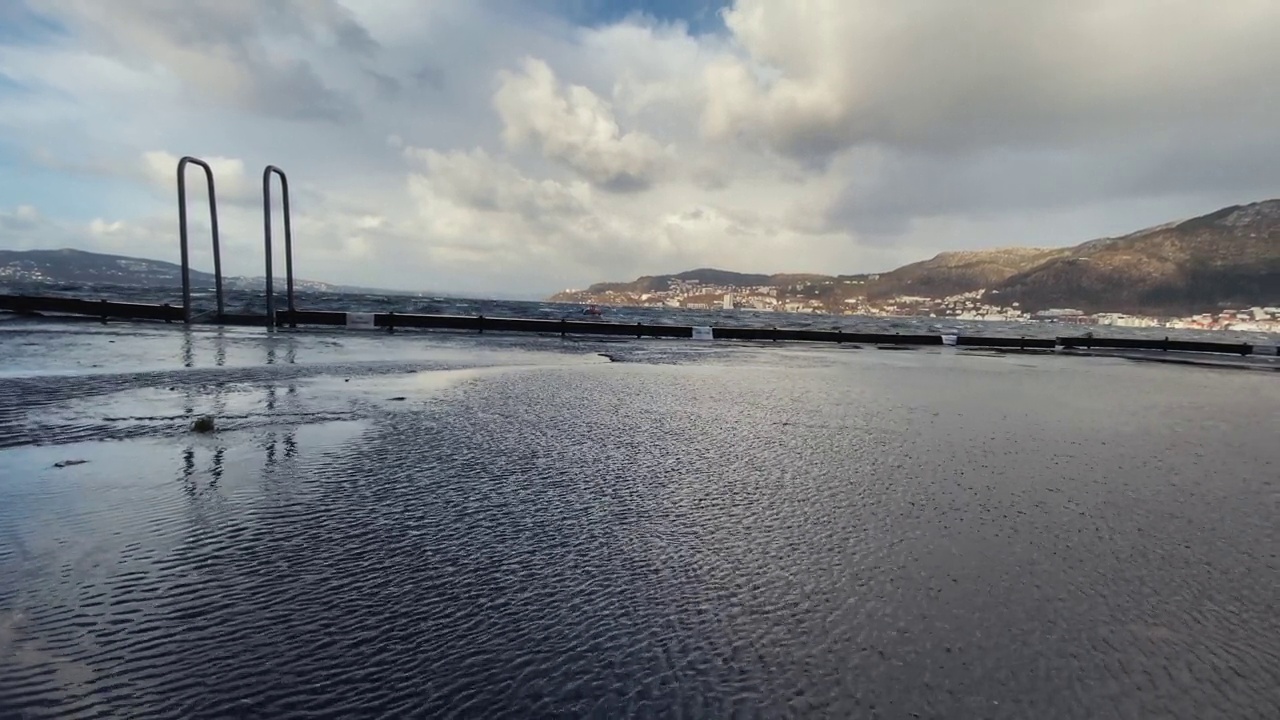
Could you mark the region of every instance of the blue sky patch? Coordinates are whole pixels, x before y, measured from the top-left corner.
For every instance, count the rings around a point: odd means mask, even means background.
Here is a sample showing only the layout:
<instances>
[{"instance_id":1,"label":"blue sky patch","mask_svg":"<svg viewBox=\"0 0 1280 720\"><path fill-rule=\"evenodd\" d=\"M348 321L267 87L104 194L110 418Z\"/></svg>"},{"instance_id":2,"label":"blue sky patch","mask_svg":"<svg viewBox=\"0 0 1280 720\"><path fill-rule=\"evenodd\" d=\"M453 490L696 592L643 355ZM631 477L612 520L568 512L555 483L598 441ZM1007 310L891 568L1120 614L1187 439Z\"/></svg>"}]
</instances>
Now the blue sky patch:
<instances>
[{"instance_id":1,"label":"blue sky patch","mask_svg":"<svg viewBox=\"0 0 1280 720\"><path fill-rule=\"evenodd\" d=\"M66 29L56 21L33 10L23 0L0 2L0 44L19 45L28 45L45 43L66 34Z\"/></svg>"},{"instance_id":2,"label":"blue sky patch","mask_svg":"<svg viewBox=\"0 0 1280 720\"><path fill-rule=\"evenodd\" d=\"M663 21L683 21L695 35L722 31L724 27L719 11L731 4L728 0L555 0L563 13L575 22L593 26L614 23L633 15L641 14Z\"/></svg>"}]
</instances>

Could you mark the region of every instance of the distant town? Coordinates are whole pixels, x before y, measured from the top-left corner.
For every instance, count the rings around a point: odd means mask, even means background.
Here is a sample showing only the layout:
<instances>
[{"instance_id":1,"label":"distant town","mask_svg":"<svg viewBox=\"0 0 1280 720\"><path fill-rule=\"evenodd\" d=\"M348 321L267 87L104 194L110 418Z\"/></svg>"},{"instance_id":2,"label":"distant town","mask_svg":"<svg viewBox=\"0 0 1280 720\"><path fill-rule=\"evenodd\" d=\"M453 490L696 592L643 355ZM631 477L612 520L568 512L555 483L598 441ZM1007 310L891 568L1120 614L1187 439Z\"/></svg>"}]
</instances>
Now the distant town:
<instances>
[{"instance_id":1,"label":"distant town","mask_svg":"<svg viewBox=\"0 0 1280 720\"><path fill-rule=\"evenodd\" d=\"M983 289L940 298L902 295L872 302L862 295L844 296L848 292L830 292L831 282L800 282L784 287L768 285L742 286L703 283L698 280L673 278L666 290L639 292L628 290L585 291L569 289L557 294L556 299L596 305L735 311L742 310L817 314L945 318L961 321L1046 322L1123 327L1155 327L1252 332L1280 332L1280 307L1253 307L1221 310L1182 317L1158 317L1109 312L1086 313L1072 308L1053 308L1027 312L1016 302L1001 304L996 294ZM878 279L876 274L862 278L836 281L851 286Z\"/></svg>"}]
</instances>

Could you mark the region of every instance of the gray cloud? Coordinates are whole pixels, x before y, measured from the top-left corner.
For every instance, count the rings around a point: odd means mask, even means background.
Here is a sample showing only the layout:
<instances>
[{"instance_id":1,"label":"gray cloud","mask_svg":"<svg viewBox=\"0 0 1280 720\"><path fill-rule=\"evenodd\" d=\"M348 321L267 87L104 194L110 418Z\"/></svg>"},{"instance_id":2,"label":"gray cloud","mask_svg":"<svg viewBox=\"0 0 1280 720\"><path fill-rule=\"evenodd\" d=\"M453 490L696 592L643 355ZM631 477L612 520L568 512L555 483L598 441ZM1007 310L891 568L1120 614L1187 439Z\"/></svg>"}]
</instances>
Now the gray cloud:
<instances>
[{"instance_id":1,"label":"gray cloud","mask_svg":"<svg viewBox=\"0 0 1280 720\"><path fill-rule=\"evenodd\" d=\"M281 0L119 0L35 0L34 6L66 28L57 38L0 44L0 68L24 89L21 103L0 103L0 133L37 161L0 172L44 218L21 241L173 257L172 158L191 152L218 161L228 265L234 273L261 273L258 172L269 161L290 172L301 274L360 284L481 292L495 287L536 292L707 264L756 271L875 271L945 249L1077 241L1280 193L1280 160L1271 137L1280 122L1275 3L1119 0L970 0L735 2L726 33L691 35L682 26L639 19L584 29L546 12L547 5L496 0ZM74 172L85 201L75 220L48 216L48 193L64 193ZM17 210L10 206L1 243L16 243Z\"/></svg>"},{"instance_id":2,"label":"gray cloud","mask_svg":"<svg viewBox=\"0 0 1280 720\"><path fill-rule=\"evenodd\" d=\"M412 75L413 79L420 85L439 91L445 89L445 75L441 70L433 65L428 64L423 66Z\"/></svg>"},{"instance_id":3,"label":"gray cloud","mask_svg":"<svg viewBox=\"0 0 1280 720\"><path fill-rule=\"evenodd\" d=\"M1269 40L1280 25L1280 4L1261 2L1217 4L1180 0L1157 5L1139 0L960 0L931 3L907 2L888 5L870 0L828 0L806 3L776 3L765 0L739 0L725 18L739 49L709 69L703 128L711 138L746 134L787 155L807 161L824 160L851 146L866 144L940 153L995 147L1094 142L1171 125L1205 123L1247 117L1267 125L1280 114L1280 45Z\"/></svg>"},{"instance_id":4,"label":"gray cloud","mask_svg":"<svg viewBox=\"0 0 1280 720\"><path fill-rule=\"evenodd\" d=\"M802 177L826 176L835 187L803 199L791 211L792 225L811 233L848 233L865 247L892 247L914 242L926 226L935 249L1035 242L1034 238L974 232L974 227L1011 228L1008 218L1035 211L1061 218L1075 207L1166 206L1176 197L1193 213L1280 193L1280 153L1271 141L1280 111L1280 47L1266 39L1280 26L1280 5L1269 3L1208 4L1181 0L1156 5L1140 0L1049 0L1031 3L1006 0L884 4L860 0L821 0L806 4L738 0L726 17L734 47L708 66L702 121L704 138L788 157Z\"/></svg>"},{"instance_id":5,"label":"gray cloud","mask_svg":"<svg viewBox=\"0 0 1280 720\"><path fill-rule=\"evenodd\" d=\"M367 56L379 48L372 38L335 0L282 0L268 4L250 0L187 0L178 4L167 0L132 0L116 3L101 3L94 0L37 0L34 6L73 29L99 52L142 66L159 64L189 86L196 97L209 96L247 111L289 119L351 122L360 115L354 102L325 84L310 61L275 52L280 40L323 44L328 39L343 51Z\"/></svg>"},{"instance_id":6,"label":"gray cloud","mask_svg":"<svg viewBox=\"0 0 1280 720\"><path fill-rule=\"evenodd\" d=\"M403 90L403 84L395 78L385 74L372 70L365 70L366 73L372 81L376 90L377 94L381 99L389 101L394 101Z\"/></svg>"},{"instance_id":7,"label":"gray cloud","mask_svg":"<svg viewBox=\"0 0 1280 720\"><path fill-rule=\"evenodd\" d=\"M0 236L8 239L16 246L25 246L29 244L33 234L48 222L35 207L23 205L18 207L11 211L0 211Z\"/></svg>"},{"instance_id":8,"label":"gray cloud","mask_svg":"<svg viewBox=\"0 0 1280 720\"><path fill-rule=\"evenodd\" d=\"M854 173L826 209L818 227L823 231L852 230L871 242L891 243L917 220L950 216L981 218L1028 210L1052 211L1128 198L1138 199L1177 196L1202 199L1196 210L1210 210L1215 202L1226 204L1262 199L1280 194L1280 149L1268 140L1271 132L1220 125L1089 144L1038 148L1011 147L944 155L883 149L873 153L852 153L849 163L866 162L861 172Z\"/></svg>"},{"instance_id":9,"label":"gray cloud","mask_svg":"<svg viewBox=\"0 0 1280 720\"><path fill-rule=\"evenodd\" d=\"M350 19L345 17L336 20L332 28L337 38L339 46L353 54L371 55L379 49L379 45L375 42L366 29Z\"/></svg>"}]
</instances>

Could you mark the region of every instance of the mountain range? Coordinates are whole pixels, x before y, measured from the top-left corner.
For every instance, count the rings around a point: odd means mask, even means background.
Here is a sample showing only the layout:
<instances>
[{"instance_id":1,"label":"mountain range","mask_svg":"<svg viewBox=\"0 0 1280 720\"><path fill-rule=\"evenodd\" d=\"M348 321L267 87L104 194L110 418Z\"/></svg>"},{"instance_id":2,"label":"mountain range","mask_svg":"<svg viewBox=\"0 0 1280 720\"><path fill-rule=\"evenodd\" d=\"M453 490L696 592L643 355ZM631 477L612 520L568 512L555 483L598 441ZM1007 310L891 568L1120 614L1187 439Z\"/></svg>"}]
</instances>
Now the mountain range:
<instances>
[{"instance_id":1,"label":"mountain range","mask_svg":"<svg viewBox=\"0 0 1280 720\"><path fill-rule=\"evenodd\" d=\"M105 285L133 287L181 287L181 265L169 262L70 249L17 251L0 249L0 286L6 283L19 284ZM339 285L310 280L295 278L295 287L301 290L337 293L405 294L399 291ZM228 289L261 290L265 285L265 277L224 276L224 286ZM191 285L196 288L212 288L215 284L215 275L192 268L190 272ZM277 277L276 284L281 287L285 279Z\"/></svg>"},{"instance_id":2,"label":"mountain range","mask_svg":"<svg viewBox=\"0 0 1280 720\"><path fill-rule=\"evenodd\" d=\"M884 273L844 275L804 274L751 274L705 268L669 275L645 276L629 282L596 283L584 291L560 292L550 300L574 302L609 302L611 298L667 291L674 280L697 281L702 285L785 288L835 305L855 296L873 303L903 296L941 298L985 289L992 304L1017 304L1029 311L1068 307L1088 312L1124 312L1155 315L1184 315L1230 307L1280 304L1280 198L1224 208L1202 216L1148 228L1122 236L1096 239L1068 248L1018 248L949 252ZM179 287L180 267L176 263L67 249L55 250L0 250L0 287L38 283L148 287ZM294 282L302 290L391 294L397 291L337 285L300 279ZM227 277L224 284L231 289L261 289L264 278ZM213 274L192 269L191 278L194 287L213 287Z\"/></svg>"},{"instance_id":3,"label":"mountain range","mask_svg":"<svg viewBox=\"0 0 1280 720\"><path fill-rule=\"evenodd\" d=\"M1126 235L1093 240L1068 248L1011 248L941 253L932 258L878 274L844 275L747 274L706 268L669 275L645 276L630 282L597 283L584 291L558 293L552 300L597 302L606 294L641 294L666 291L674 280L697 281L703 285L736 286L821 286L832 303L858 295L875 302L901 296L940 298L985 289L992 302L1003 304L1019 303L1023 309L1073 308L1088 312L1123 312L1158 315L1183 315L1223 308L1257 305L1280 305L1280 198L1224 208L1202 216L1143 229Z\"/></svg>"}]
</instances>

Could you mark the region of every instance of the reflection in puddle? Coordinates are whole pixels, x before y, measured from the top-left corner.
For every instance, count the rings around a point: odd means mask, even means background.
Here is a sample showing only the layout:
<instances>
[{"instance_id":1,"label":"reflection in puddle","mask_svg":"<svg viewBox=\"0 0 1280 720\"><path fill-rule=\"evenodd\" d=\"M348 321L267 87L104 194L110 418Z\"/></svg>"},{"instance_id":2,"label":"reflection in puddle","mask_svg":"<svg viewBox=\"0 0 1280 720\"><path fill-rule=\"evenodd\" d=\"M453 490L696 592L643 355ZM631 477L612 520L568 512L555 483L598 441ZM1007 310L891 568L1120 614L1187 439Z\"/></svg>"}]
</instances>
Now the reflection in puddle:
<instances>
[{"instance_id":1,"label":"reflection in puddle","mask_svg":"<svg viewBox=\"0 0 1280 720\"><path fill-rule=\"evenodd\" d=\"M252 528L252 518L306 498L319 490L307 487L303 480L370 427L363 421L335 421L171 440L94 441L47 446L26 446L0 450L0 588L0 678L19 673L35 686L46 687L57 695L74 694L100 678L83 658L101 653L95 637L111 637L115 627L102 625L100 607L110 599L119 614L114 623L178 598L185 589L210 580L210 562L231 549L209 539L236 522ZM174 582L147 586L148 579L173 572ZM55 631L73 618L81 629L70 635ZM86 462L55 467L70 456ZM4 685L0 681L0 707L5 704Z\"/></svg>"}]
</instances>

